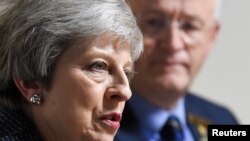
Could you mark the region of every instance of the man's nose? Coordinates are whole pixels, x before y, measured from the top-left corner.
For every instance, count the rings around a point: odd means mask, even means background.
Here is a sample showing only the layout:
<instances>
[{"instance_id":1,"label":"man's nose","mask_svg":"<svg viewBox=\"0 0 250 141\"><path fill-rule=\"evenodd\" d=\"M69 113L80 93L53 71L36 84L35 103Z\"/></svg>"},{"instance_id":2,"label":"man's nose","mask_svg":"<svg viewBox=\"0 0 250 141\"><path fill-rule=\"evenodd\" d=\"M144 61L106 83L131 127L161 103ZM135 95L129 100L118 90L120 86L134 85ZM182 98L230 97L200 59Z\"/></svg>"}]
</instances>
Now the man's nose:
<instances>
[{"instance_id":1,"label":"man's nose","mask_svg":"<svg viewBox=\"0 0 250 141\"><path fill-rule=\"evenodd\" d=\"M132 95L131 88L130 90L129 82L124 72L119 74L118 74L113 78L113 82L112 86L108 88L106 92L106 96L105 96L108 100L121 101L119 102L124 101L125 101L129 100Z\"/></svg>"},{"instance_id":2,"label":"man's nose","mask_svg":"<svg viewBox=\"0 0 250 141\"><path fill-rule=\"evenodd\" d=\"M180 30L178 26L179 25L173 24L169 25L164 31L161 31L165 33L161 35L163 36L161 37L162 41L160 42L162 42L161 47L165 49L166 50L173 52L178 51L184 48L184 43L182 35Z\"/></svg>"}]
</instances>

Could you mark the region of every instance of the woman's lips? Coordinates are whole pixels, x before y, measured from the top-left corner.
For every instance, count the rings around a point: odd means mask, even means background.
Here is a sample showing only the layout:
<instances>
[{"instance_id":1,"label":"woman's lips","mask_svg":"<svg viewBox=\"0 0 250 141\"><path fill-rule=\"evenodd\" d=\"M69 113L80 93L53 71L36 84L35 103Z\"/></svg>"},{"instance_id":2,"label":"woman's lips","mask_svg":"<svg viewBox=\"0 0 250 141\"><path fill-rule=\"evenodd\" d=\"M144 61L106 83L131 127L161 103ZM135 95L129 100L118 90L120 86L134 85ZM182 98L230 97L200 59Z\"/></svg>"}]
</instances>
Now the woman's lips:
<instances>
[{"instance_id":1,"label":"woman's lips","mask_svg":"<svg viewBox=\"0 0 250 141\"><path fill-rule=\"evenodd\" d=\"M110 127L112 127L114 129L118 129L120 126L120 122L122 117L121 114L117 113L109 113L111 114L106 114L102 116L101 116L100 120L101 118L102 122Z\"/></svg>"}]
</instances>

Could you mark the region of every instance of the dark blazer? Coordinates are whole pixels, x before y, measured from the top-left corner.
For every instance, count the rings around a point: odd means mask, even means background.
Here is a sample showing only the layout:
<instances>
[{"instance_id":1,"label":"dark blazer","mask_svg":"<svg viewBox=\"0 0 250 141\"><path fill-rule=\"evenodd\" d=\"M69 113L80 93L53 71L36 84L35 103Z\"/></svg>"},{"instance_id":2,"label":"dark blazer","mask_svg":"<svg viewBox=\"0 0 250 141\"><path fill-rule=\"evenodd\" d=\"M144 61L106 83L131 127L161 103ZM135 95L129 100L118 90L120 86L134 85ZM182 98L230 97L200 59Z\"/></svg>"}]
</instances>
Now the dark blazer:
<instances>
[{"instance_id":1,"label":"dark blazer","mask_svg":"<svg viewBox=\"0 0 250 141\"><path fill-rule=\"evenodd\" d=\"M23 110L15 110L7 108L0 108L0 141L42 141L42 139L39 134L36 128L30 119L28 119L26 115L21 111Z\"/></svg>"},{"instance_id":2,"label":"dark blazer","mask_svg":"<svg viewBox=\"0 0 250 141\"><path fill-rule=\"evenodd\" d=\"M188 93L185 98L186 114L187 121L191 131L195 140L195 141L199 141L203 139L207 139L207 125L212 124L238 124L238 122L235 116L228 109L224 107L207 100L201 97L199 97L193 94ZM126 104L123 114L123 118L121 124L121 126L115 138L115 141L143 141L143 139L140 139L137 135L139 134L138 123L136 118L131 110L131 109L130 105Z\"/></svg>"}]
</instances>

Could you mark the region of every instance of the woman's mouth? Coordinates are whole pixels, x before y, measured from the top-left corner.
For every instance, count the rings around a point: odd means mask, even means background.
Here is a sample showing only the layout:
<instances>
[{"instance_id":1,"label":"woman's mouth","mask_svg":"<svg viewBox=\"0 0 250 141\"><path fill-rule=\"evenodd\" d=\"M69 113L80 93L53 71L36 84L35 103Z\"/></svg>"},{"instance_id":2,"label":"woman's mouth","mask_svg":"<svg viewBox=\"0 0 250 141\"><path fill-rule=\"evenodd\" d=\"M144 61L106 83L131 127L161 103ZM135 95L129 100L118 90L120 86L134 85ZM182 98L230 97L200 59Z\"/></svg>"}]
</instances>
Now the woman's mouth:
<instances>
[{"instance_id":1,"label":"woman's mouth","mask_svg":"<svg viewBox=\"0 0 250 141\"><path fill-rule=\"evenodd\" d=\"M121 114L117 113L108 113L110 114L106 114L100 117L101 121L108 126L114 129L118 129L120 126L120 122L122 117Z\"/></svg>"}]
</instances>

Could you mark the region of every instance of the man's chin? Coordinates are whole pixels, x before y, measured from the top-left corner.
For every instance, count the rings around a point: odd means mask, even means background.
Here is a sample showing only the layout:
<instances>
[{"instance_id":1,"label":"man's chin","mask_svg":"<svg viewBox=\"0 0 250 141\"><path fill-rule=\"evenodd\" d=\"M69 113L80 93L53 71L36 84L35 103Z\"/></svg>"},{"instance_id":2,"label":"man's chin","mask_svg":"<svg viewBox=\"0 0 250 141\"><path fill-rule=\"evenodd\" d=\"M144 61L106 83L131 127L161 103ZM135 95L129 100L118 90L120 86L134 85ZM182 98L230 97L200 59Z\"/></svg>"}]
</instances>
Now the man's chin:
<instances>
[{"instance_id":1,"label":"man's chin","mask_svg":"<svg viewBox=\"0 0 250 141\"><path fill-rule=\"evenodd\" d=\"M178 78L180 77L174 78L169 79L171 78L161 77L160 78L155 80L155 82L150 82L153 83L154 83L155 86L154 87L160 91L164 92L173 93L185 93L185 90L186 92L188 85L189 87L189 82L187 77Z\"/></svg>"}]
</instances>

